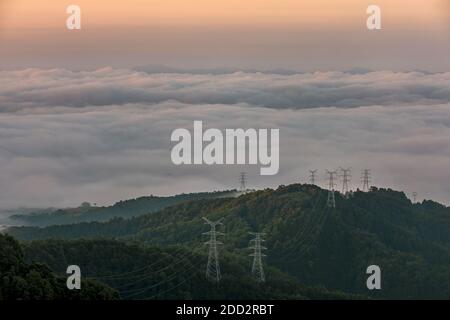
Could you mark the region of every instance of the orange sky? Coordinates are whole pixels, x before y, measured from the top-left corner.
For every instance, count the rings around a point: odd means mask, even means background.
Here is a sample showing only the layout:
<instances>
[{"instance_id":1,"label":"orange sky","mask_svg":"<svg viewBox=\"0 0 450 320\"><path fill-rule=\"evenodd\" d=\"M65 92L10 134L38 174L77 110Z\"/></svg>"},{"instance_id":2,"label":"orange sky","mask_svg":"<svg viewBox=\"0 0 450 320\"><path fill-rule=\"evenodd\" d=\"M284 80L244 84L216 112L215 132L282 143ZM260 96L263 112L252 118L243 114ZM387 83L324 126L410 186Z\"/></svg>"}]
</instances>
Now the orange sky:
<instances>
[{"instance_id":1,"label":"orange sky","mask_svg":"<svg viewBox=\"0 0 450 320\"><path fill-rule=\"evenodd\" d=\"M10 28L49 27L62 27L66 18L65 9L69 4L77 4L81 7L85 26L94 25L142 25L165 24L173 25L182 24L242 24L265 25L279 24L318 25L325 27L336 24L344 25L356 23L365 18L365 9L370 4L376 4L382 7L385 22L400 25L414 22L430 24L435 24L442 19L442 5L446 0L333 0L177 0L129 0L125 2L116 0L75 0L71 1L47 0L4 0L5 4L0 8L3 12L3 25Z\"/></svg>"},{"instance_id":2,"label":"orange sky","mask_svg":"<svg viewBox=\"0 0 450 320\"><path fill-rule=\"evenodd\" d=\"M123 66L150 64L166 64L187 67L213 67L224 66L256 68L298 68L303 70L330 69L344 69L356 66L380 69L404 69L448 70L450 66L450 0L126 0L0 0L0 68L10 68L27 66L64 66L93 67L106 65ZM69 32L66 28L66 7L71 4L80 5L82 12L82 31ZM367 7L371 4L378 4L382 10L382 31L370 32L366 29Z\"/></svg>"}]
</instances>

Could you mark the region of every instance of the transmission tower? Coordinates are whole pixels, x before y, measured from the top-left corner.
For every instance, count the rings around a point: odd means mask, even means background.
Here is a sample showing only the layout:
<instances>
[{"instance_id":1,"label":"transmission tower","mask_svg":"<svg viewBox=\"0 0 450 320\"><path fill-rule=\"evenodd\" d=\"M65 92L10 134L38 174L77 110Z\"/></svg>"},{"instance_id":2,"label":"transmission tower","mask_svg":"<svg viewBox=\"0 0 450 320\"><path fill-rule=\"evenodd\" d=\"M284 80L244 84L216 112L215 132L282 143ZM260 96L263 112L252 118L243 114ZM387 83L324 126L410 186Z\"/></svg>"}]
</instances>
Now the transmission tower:
<instances>
[{"instance_id":1,"label":"transmission tower","mask_svg":"<svg viewBox=\"0 0 450 320\"><path fill-rule=\"evenodd\" d=\"M342 194L346 196L348 199L349 193L349 188L348 186L351 179L351 168L343 169L345 168L340 168L340 169L342 173L341 175L342 179Z\"/></svg>"},{"instance_id":2,"label":"transmission tower","mask_svg":"<svg viewBox=\"0 0 450 320\"><path fill-rule=\"evenodd\" d=\"M327 174L328 183L329 189L327 201L327 206L333 208L336 206L335 201L334 189L336 184L335 182L337 173L337 170L334 171L326 170Z\"/></svg>"},{"instance_id":3,"label":"transmission tower","mask_svg":"<svg viewBox=\"0 0 450 320\"><path fill-rule=\"evenodd\" d=\"M413 192L413 202L416 203L417 202L417 198L418 194L417 192Z\"/></svg>"},{"instance_id":4,"label":"transmission tower","mask_svg":"<svg viewBox=\"0 0 450 320\"><path fill-rule=\"evenodd\" d=\"M315 180L316 174L318 170L317 169L315 170L309 170L310 174L309 179L310 177L310 183L313 185L315 185L316 178Z\"/></svg>"},{"instance_id":5,"label":"transmission tower","mask_svg":"<svg viewBox=\"0 0 450 320\"><path fill-rule=\"evenodd\" d=\"M362 171L362 175L361 177L363 184L362 192L363 191L369 191L370 189L369 185L371 180L370 175L371 174L370 169L365 169Z\"/></svg>"},{"instance_id":6,"label":"transmission tower","mask_svg":"<svg viewBox=\"0 0 450 320\"><path fill-rule=\"evenodd\" d=\"M204 217L203 218L206 224L210 225L211 229L209 232L203 233L210 236L210 240L204 244L209 245L209 252L207 265L206 270L206 278L213 281L218 282L220 281L221 277L218 252L217 245L223 244L217 241L217 236L225 234L216 231L216 225L222 225L222 219L215 222L213 222L208 219Z\"/></svg>"},{"instance_id":7,"label":"transmission tower","mask_svg":"<svg viewBox=\"0 0 450 320\"><path fill-rule=\"evenodd\" d=\"M247 180L247 176L246 172L241 172L239 179L240 185L240 191L242 192L246 192L247 190L246 184Z\"/></svg>"},{"instance_id":8,"label":"transmission tower","mask_svg":"<svg viewBox=\"0 0 450 320\"><path fill-rule=\"evenodd\" d=\"M253 241L253 246L250 247L250 249L254 250L254 253L250 254L250 256L253 256L252 273L259 283L260 282L265 282L265 275L263 267L262 258L266 256L267 255L262 254L262 250L268 249L260 244L265 241L261 237L265 234L263 233L249 233L254 236L256 238L250 241L252 243Z\"/></svg>"}]
</instances>

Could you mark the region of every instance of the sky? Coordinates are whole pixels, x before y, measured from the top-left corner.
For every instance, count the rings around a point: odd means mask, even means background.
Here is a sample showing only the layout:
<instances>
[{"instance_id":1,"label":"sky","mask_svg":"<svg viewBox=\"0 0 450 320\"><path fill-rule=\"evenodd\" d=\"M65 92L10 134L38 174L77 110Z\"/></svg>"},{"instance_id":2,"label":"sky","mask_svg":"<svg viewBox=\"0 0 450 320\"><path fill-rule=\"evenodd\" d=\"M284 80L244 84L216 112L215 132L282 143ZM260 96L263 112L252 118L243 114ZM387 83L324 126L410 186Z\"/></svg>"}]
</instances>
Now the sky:
<instances>
[{"instance_id":1,"label":"sky","mask_svg":"<svg viewBox=\"0 0 450 320\"><path fill-rule=\"evenodd\" d=\"M84 201L106 205L117 201L152 194L159 195L238 188L239 172L248 171L250 188L276 187L281 184L308 181L308 169L319 169L318 184L326 188L325 169L353 167L352 189L360 187L360 170L372 168L374 185L405 191L408 196L417 191L419 200L426 198L450 204L450 87L449 0L378 1L347 0L339 1L274 0L222 1L142 0L116 1L2 0L0 4L0 208L77 206ZM275 176L259 176L259 166L174 166L170 159L170 134L176 128L192 129L194 120L201 120L209 128L280 128L280 173ZM82 11L82 31L65 30L65 7L75 2ZM377 3L382 9L382 31L366 30L366 7Z\"/></svg>"},{"instance_id":2,"label":"sky","mask_svg":"<svg viewBox=\"0 0 450 320\"><path fill-rule=\"evenodd\" d=\"M127 67L150 64L175 66L181 68L206 68L227 67L269 69L283 68L310 71L346 70L356 66L374 69L403 70L415 69L437 71L450 66L450 41L448 34L450 26L450 0L379 0L375 1L357 0L249 0L245 1L235 0L128 0L125 6L121 1L91 0L80 0L73 2L57 0L2 0L0 11L1 22L0 41L0 68L35 67L97 68L102 66ZM382 11L382 32L369 32L366 27L366 8L371 4L378 4ZM82 14L82 31L68 31L65 26L67 5L74 3L80 6Z\"/></svg>"}]
</instances>

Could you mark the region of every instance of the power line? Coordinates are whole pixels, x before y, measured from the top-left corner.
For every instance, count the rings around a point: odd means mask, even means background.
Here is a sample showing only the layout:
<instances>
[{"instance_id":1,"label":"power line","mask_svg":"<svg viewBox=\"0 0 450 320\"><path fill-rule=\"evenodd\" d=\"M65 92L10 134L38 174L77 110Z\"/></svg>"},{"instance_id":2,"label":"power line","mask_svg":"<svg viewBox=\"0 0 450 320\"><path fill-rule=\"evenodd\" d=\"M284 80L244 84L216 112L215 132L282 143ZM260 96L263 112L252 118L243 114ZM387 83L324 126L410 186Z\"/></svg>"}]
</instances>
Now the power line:
<instances>
[{"instance_id":1,"label":"power line","mask_svg":"<svg viewBox=\"0 0 450 320\"><path fill-rule=\"evenodd\" d=\"M189 277L184 277L184 279L180 282L174 286L167 289L163 291L160 291L154 295L152 295L152 296L140 299L141 300L150 300L162 295L166 293L170 292L179 287L188 281L193 279L195 276L196 275L192 275ZM195 265L188 270L187 271L194 268L194 267L198 267Z\"/></svg>"},{"instance_id":2,"label":"power line","mask_svg":"<svg viewBox=\"0 0 450 320\"><path fill-rule=\"evenodd\" d=\"M247 190L247 176L246 172L241 172L240 175L239 179L240 187L240 191L242 192L246 192Z\"/></svg>"},{"instance_id":3,"label":"power line","mask_svg":"<svg viewBox=\"0 0 450 320\"><path fill-rule=\"evenodd\" d=\"M88 278L107 280L115 281L117 280L124 279L129 280L129 279L142 277L147 271L154 272L151 271L152 267L157 265L161 263L169 258L173 258L174 253L178 254L187 250L183 247L178 247L172 252L166 255L150 264L128 272L106 275L89 275Z\"/></svg>"},{"instance_id":4,"label":"power line","mask_svg":"<svg viewBox=\"0 0 450 320\"><path fill-rule=\"evenodd\" d=\"M349 183L351 180L351 168L349 168L345 169L341 167L340 169L342 173L340 176L342 177L342 194L346 196L348 199L349 193Z\"/></svg>"},{"instance_id":5,"label":"power line","mask_svg":"<svg viewBox=\"0 0 450 320\"><path fill-rule=\"evenodd\" d=\"M299 228L298 228L296 233L293 238L297 239L298 243L302 243L308 236L313 230L316 225L316 221L313 220L319 216L323 211L318 212L316 209L322 198L322 192L318 190L317 194L318 194L310 211L309 214L304 213L306 217L300 224ZM296 251L288 254L288 256L295 254L297 255L296 249L292 249ZM274 254L278 255L278 252L274 253ZM326 209L326 204L325 207Z\"/></svg>"},{"instance_id":6,"label":"power line","mask_svg":"<svg viewBox=\"0 0 450 320\"><path fill-rule=\"evenodd\" d=\"M210 240L204 244L209 245L209 252L207 265L206 272L206 278L213 281L218 282L220 281L221 277L219 259L218 251L217 246L223 243L216 241L218 235L224 235L224 233L218 232L216 230L216 225L222 225L221 220L222 222L223 218L215 222L211 221L205 217L202 217L206 224L210 225L211 229L210 231L202 234L210 235Z\"/></svg>"},{"instance_id":7,"label":"power line","mask_svg":"<svg viewBox=\"0 0 450 320\"><path fill-rule=\"evenodd\" d=\"M318 170L316 169L314 170L309 170L310 174L309 179L310 177L310 184L315 185L316 178L316 174Z\"/></svg>"},{"instance_id":8,"label":"power line","mask_svg":"<svg viewBox=\"0 0 450 320\"><path fill-rule=\"evenodd\" d=\"M129 299L137 296L147 292L150 290L160 286L165 283L167 283L175 279L181 275L179 274L185 273L194 269L197 269L199 266L196 264L192 264L189 268L185 268L178 271L169 276L165 277L165 279L155 284L140 289L125 291L126 295L126 299ZM122 295L125 292L123 291L119 293Z\"/></svg>"},{"instance_id":9,"label":"power line","mask_svg":"<svg viewBox=\"0 0 450 320\"><path fill-rule=\"evenodd\" d=\"M320 232L321 232L326 222L329 217L329 213L330 209L326 204L321 211L317 212L312 212L314 217L316 217L316 220L311 220L308 224L312 227L307 230L300 235L296 240L301 246L300 250L297 248L291 250L287 255L282 255L286 262L286 257L293 257L289 259L288 258L287 263L298 262L298 259L300 259L302 254L309 250L318 241ZM295 257L292 256L295 255Z\"/></svg>"},{"instance_id":10,"label":"power line","mask_svg":"<svg viewBox=\"0 0 450 320\"><path fill-rule=\"evenodd\" d=\"M337 172L337 170L334 171L326 170L328 182L329 192L328 190L327 206L333 208L335 208L336 205L335 200L334 190L336 183L335 183Z\"/></svg>"},{"instance_id":11,"label":"power line","mask_svg":"<svg viewBox=\"0 0 450 320\"><path fill-rule=\"evenodd\" d=\"M185 252L185 253L180 256L176 256L177 261L157 270L149 270L149 272L138 279L123 285L119 286L114 286L115 289L119 290L121 294L127 293L125 294L127 294L140 291L142 290L141 288L125 290L124 289L144 281L153 277L157 274L169 269L183 262L189 261L187 257L191 256L195 249L199 248L201 246L198 246L194 248L192 252L190 251Z\"/></svg>"},{"instance_id":12,"label":"power line","mask_svg":"<svg viewBox=\"0 0 450 320\"><path fill-rule=\"evenodd\" d=\"M368 191L370 190L370 186L369 185L371 181L371 176L370 178L371 173L370 169L364 169L362 172L361 178L363 183L362 191Z\"/></svg>"},{"instance_id":13,"label":"power line","mask_svg":"<svg viewBox=\"0 0 450 320\"><path fill-rule=\"evenodd\" d=\"M254 249L254 253L249 256L253 256L252 273L254 275L258 282L265 282L265 275L262 262L262 257L264 257L267 255L262 254L262 250L268 249L260 244L264 241L266 241L261 238L264 234L265 233L254 233L250 232L250 234L255 236L255 239L251 240L254 244L250 249Z\"/></svg>"},{"instance_id":14,"label":"power line","mask_svg":"<svg viewBox=\"0 0 450 320\"><path fill-rule=\"evenodd\" d=\"M318 221L318 225L316 229L312 231L311 235L312 241L311 241L303 246L296 254L301 255L307 250L316 244L319 239L319 234L322 230L329 216L328 212L329 208L330 207L326 207L323 209L323 213L320 217ZM313 237L313 233L315 230L316 235L317 236Z\"/></svg>"}]
</instances>

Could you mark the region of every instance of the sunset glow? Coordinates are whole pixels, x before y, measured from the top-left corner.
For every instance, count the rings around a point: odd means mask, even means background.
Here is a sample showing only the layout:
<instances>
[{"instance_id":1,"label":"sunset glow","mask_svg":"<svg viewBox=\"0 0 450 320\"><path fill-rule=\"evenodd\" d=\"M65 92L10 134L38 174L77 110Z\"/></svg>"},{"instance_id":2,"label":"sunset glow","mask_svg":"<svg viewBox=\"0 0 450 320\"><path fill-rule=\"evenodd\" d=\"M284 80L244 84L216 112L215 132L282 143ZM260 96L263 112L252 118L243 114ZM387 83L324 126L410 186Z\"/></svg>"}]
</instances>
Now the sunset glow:
<instances>
[{"instance_id":1,"label":"sunset glow","mask_svg":"<svg viewBox=\"0 0 450 320\"><path fill-rule=\"evenodd\" d=\"M365 8L374 1L348 0L339 1L339 6L331 0L317 0L313 1L303 0L219 0L215 1L203 0L188 1L184 0L129 0L125 7L121 1L94 0L79 0L74 2L82 8L86 25L177 25L181 24L200 25L252 25L256 26L293 24L319 26L323 28L335 25L349 25L357 23L364 16ZM59 28L65 21L65 8L73 2L48 0L7 0L2 7L4 23L7 28L25 28L44 27ZM442 16L442 5L446 0L399 0L395 1L379 0L375 3L382 7L386 14L386 23L400 25L412 22L438 24Z\"/></svg>"}]
</instances>

